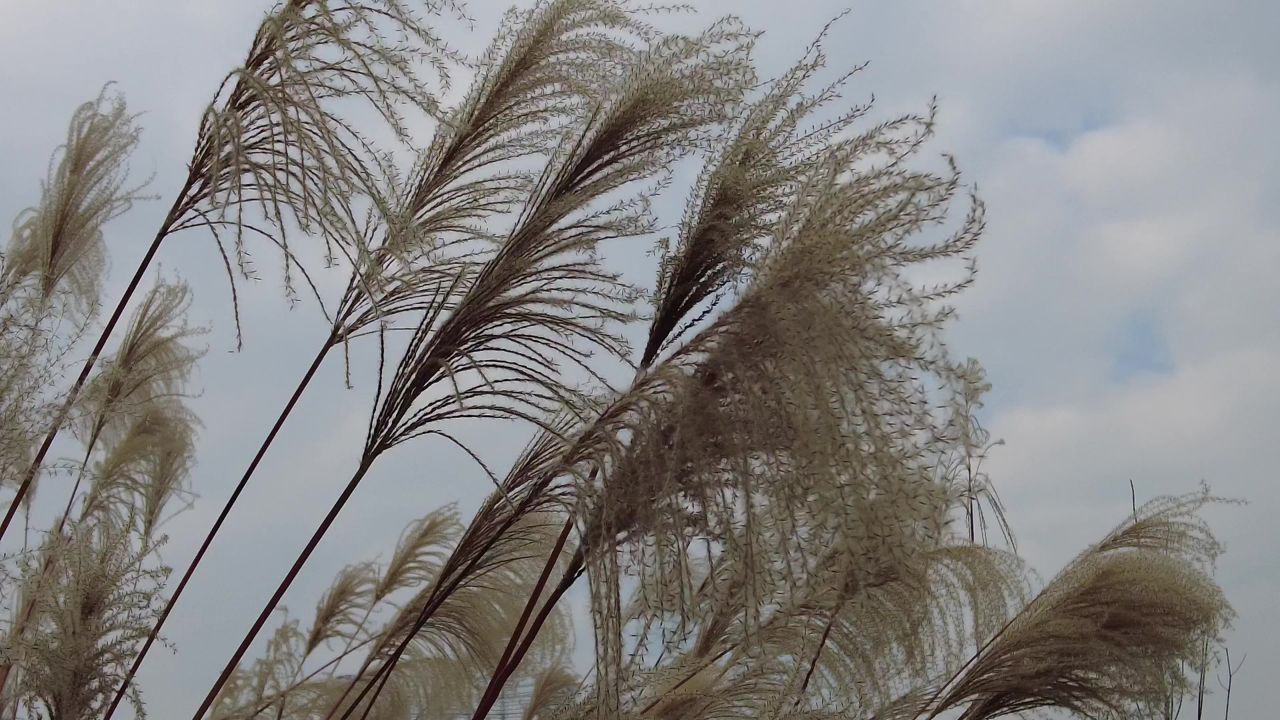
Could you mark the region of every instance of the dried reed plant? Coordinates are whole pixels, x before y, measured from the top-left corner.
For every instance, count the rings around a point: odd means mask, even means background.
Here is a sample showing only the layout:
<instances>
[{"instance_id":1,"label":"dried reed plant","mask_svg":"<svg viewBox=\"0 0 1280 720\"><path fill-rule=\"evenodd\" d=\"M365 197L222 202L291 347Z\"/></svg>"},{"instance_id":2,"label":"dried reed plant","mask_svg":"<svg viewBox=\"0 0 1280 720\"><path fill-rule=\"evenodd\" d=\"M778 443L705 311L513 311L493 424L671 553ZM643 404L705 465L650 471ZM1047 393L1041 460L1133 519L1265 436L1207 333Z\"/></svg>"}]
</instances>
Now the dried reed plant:
<instances>
[{"instance_id":1,"label":"dried reed plant","mask_svg":"<svg viewBox=\"0 0 1280 720\"><path fill-rule=\"evenodd\" d=\"M751 76L741 52L750 36L734 23L724 22L695 37L663 36L639 53L617 44L610 52L631 55L628 75L618 90L582 108L581 118L565 127L565 145L551 157L507 238L484 260L449 313L442 306L424 314L388 383L379 385L359 466L237 649L196 714L203 715L346 502L382 452L418 436L452 437L437 425L465 417L514 417L542 423L542 416L573 397L558 374L560 361L582 366L592 346L619 354L623 346L607 327L628 317L615 307L629 295L614 276L599 266L593 251L603 241L640 235L647 229L647 196L642 194L599 209L590 206L601 197L654 174L707 140L712 125L723 120ZM440 386L451 390L438 399L418 400Z\"/></svg>"},{"instance_id":2,"label":"dried reed plant","mask_svg":"<svg viewBox=\"0 0 1280 720\"><path fill-rule=\"evenodd\" d=\"M186 177L155 235L44 436L0 526L2 538L101 353L165 238L186 229L203 228L210 230L225 260L235 303L234 274L222 232L230 228L236 267L248 277L255 273L244 245L245 236L260 236L282 252L285 289L292 295L296 273L310 278L286 231L291 224L320 241L325 259L362 254L357 215L360 202L375 202L384 168L380 153L340 111L344 103L363 99L401 130L399 105L434 108L429 86L418 76L423 59L440 72L451 52L427 29L421 15L438 13L446 8L429 2L419 12L400 0L332 5L324 0L288 0L268 15L257 31L244 65L228 75L201 119ZM123 163L137 136L122 105L102 117L101 130L77 135L73 128L72 139L85 145L83 150L69 148L41 206L25 222L41 252L21 254L14 273L29 272L35 257L49 258L42 277L51 280L68 274L58 265L87 251L104 221L126 208L133 195L122 183Z\"/></svg>"},{"instance_id":3,"label":"dried reed plant","mask_svg":"<svg viewBox=\"0 0 1280 720\"><path fill-rule=\"evenodd\" d=\"M154 616L154 605L164 568L144 567L141 556L149 549L139 547L133 529L109 517L102 516L76 523L66 535L52 536L40 554L56 557L52 572L37 571L43 588L27 600L31 609L21 651L21 672L13 696L13 712L23 703L34 716L85 719L99 717L138 640L146 631Z\"/></svg>"},{"instance_id":4,"label":"dried reed plant","mask_svg":"<svg viewBox=\"0 0 1280 720\"><path fill-rule=\"evenodd\" d=\"M616 3L589 1L552 3L525 13L510 13L507 25L480 60L477 79L463 101L443 114L436 136L415 167L409 186L388 194L362 232L382 238L362 246L366 251L355 262L328 336L240 480L175 589L155 632L167 617L278 432L329 351L357 336L381 330L398 317L419 315L425 332L445 313L453 311L472 276L486 260L472 239L483 231L480 221L507 208L534 180L525 173L515 172L506 165L527 156L548 152L560 135L557 125L605 83L612 69L625 60L624 37L647 32L632 14ZM134 673L151 645L151 639L136 660Z\"/></svg>"},{"instance_id":5,"label":"dried reed plant","mask_svg":"<svg viewBox=\"0 0 1280 720\"><path fill-rule=\"evenodd\" d=\"M76 110L71 120L67 140L54 154L39 203L19 216L5 257L0 305L0 341L7 359L0 402L4 409L5 478L17 488L5 522L11 521L19 505L30 509L40 452L33 448L50 427L70 419L83 445L83 458L52 469L76 475L64 508L41 541L14 554L5 556L4 608L11 616L4 629L0 675L0 713L17 714L19 705L66 717L88 717L97 710L102 691L118 677L118 666L131 656L133 636L147 632L151 617L132 600L154 595L164 571L156 565L157 532L171 501L183 495L192 459L195 419L180 404L186 377L198 354L185 344L197 331L184 325L189 293L181 283L158 283L137 311L117 351L76 397L66 391L68 360L96 316L106 255L102 226L143 197L127 181L126 162L140 134L122 99L104 92ZM84 504L77 518L72 509L77 499ZM129 602L129 608L111 607L114 602Z\"/></svg>"},{"instance_id":6,"label":"dried reed plant","mask_svg":"<svg viewBox=\"0 0 1280 720\"><path fill-rule=\"evenodd\" d=\"M970 285L985 212L948 158L934 171L920 154L933 132L934 111L867 125L871 105L842 107L839 96L856 69L818 87L829 24L796 64L773 80L758 82L751 52L757 35L729 17L687 36L658 29L653 9L615 0L550 0L507 13L491 46L476 60L451 52L423 19L458 10L447 3L380 0L348 5L289 0L259 26L244 67L229 75L202 119L187 179L78 378L67 386L62 358L93 323L102 270L102 225L138 199L123 170L138 133L122 102L101 98L78 111L39 205L19 220L0 278L1 349L16 361L0 372L3 480L18 487L0 534L24 504L57 432L69 425L84 448L68 500L42 541L1 566L10 620L0 665L0 717L110 718L125 698L142 714L134 674L266 452L329 352L367 337L379 345L375 394L357 467L194 713L196 720L503 717L514 704L523 718L988 718L1052 707L1095 718L1157 703L1189 688L1185 674L1232 616L1210 570L1221 549L1198 516L1208 492L1152 501L1036 592L981 461L992 444L976 415L988 383L976 360L953 358L943 341L952 297ZM316 355L167 600L159 528L188 490L197 422L182 401L194 361L185 285L160 282L141 304L112 357L93 370L159 244L172 233L208 228L226 258L235 310L235 275L256 276L244 239L255 235L278 247L289 297L300 275L330 322ZM284 614L255 658L247 654L344 505L387 451L427 436L462 448L496 486L467 523L449 506L411 523L386 561L360 560L340 569L306 621ZM485 448L466 445L453 428L466 419L531 423L535 436L503 477L488 470ZM406 174L397 170L346 110L359 100L399 139L415 143L406 111L431 115L435 128ZM609 267L604 247L647 240L671 226L676 236L657 241L657 282L649 298ZM563 599L584 575L591 607L594 667L580 678L569 661L572 629ZM668 226L654 210L680 162L701 163L679 220ZM347 285L331 311L305 263L309 253L348 271ZM436 98L458 66L474 71L471 87L450 107ZM939 262L965 266L950 282L922 286L917 272ZM629 325L644 316L640 350L632 357ZM631 384L613 388L606 374L634 369ZM994 523L1008 547L987 544Z\"/></svg>"},{"instance_id":7,"label":"dried reed plant","mask_svg":"<svg viewBox=\"0 0 1280 720\"><path fill-rule=\"evenodd\" d=\"M1173 692L1187 690L1187 678L1179 672L1182 663L1197 661L1202 643L1213 639L1230 614L1224 597L1208 573L1222 549L1196 511L1215 499L1205 493L1159 498L1148 503L1096 545L1079 556L997 632L958 674L940 688L929 718L953 708L964 708L963 718L986 718L1043 707L1059 707L1087 717L1110 712L1125 714L1134 704L1155 704Z\"/></svg>"},{"instance_id":8,"label":"dried reed plant","mask_svg":"<svg viewBox=\"0 0 1280 720\"><path fill-rule=\"evenodd\" d=\"M106 253L102 226L140 200L139 188L130 186L125 169L129 154L138 142L139 131L123 100L104 89L98 98L79 107L72 116L65 143L54 152L38 203L18 216L0 274L0 329L3 333L4 367L0 381L0 401L6 421L2 430L3 481L18 488L2 527L6 529L37 476L28 473L38 440L55 415L64 356L80 337L96 312Z\"/></svg>"},{"instance_id":9,"label":"dried reed plant","mask_svg":"<svg viewBox=\"0 0 1280 720\"><path fill-rule=\"evenodd\" d=\"M131 562L137 567L120 576L157 582L162 572L143 567L161 539L155 533L166 518L171 501L182 497L193 461L196 420L181 401L187 376L198 355L183 343L195 332L184 324L190 294L184 285L160 283L150 292L132 320L122 345L86 386L77 423L83 437L84 456L72 470L77 477L65 505L36 554L24 557L20 599L11 608L15 616L4 637L11 656L0 662L0 693L8 687L16 660L29 671L31 645L51 619L40 616L42 602L71 601L59 594L70 591L56 583L66 579L64 563L85 563L81 552L108 564ZM151 626L149 614L144 622L136 616L129 632L143 636ZM126 662L131 656L132 634L112 662ZM82 503L78 518L72 516L75 501ZM101 682L115 682L115 672ZM80 488L87 478L90 484L82 493Z\"/></svg>"}]
</instances>

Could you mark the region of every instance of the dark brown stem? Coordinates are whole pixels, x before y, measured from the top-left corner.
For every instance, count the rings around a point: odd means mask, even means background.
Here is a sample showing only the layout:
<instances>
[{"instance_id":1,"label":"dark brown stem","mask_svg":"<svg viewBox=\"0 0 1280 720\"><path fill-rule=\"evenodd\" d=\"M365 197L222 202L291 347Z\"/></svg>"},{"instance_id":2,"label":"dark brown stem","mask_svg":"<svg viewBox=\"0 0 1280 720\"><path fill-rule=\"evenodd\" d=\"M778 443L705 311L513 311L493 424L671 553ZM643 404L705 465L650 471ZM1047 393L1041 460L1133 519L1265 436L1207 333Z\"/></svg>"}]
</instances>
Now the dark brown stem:
<instances>
[{"instance_id":1,"label":"dark brown stem","mask_svg":"<svg viewBox=\"0 0 1280 720\"><path fill-rule=\"evenodd\" d=\"M480 707L491 706L501 692L505 668L511 658L527 622L549 578L555 567L573 526L573 518L567 518L554 546L515 626L480 701ZM530 631L531 636L536 633L541 622Z\"/></svg>"},{"instance_id":2,"label":"dark brown stem","mask_svg":"<svg viewBox=\"0 0 1280 720\"><path fill-rule=\"evenodd\" d=\"M501 675L497 676L491 693L486 693L472 716L474 720L485 717L500 695L504 686L528 652L540 630L561 598L580 576L584 562L584 556L580 548L572 560L561 580L541 608L537 617L525 635L516 651L501 668Z\"/></svg>"},{"instance_id":3,"label":"dark brown stem","mask_svg":"<svg viewBox=\"0 0 1280 720\"><path fill-rule=\"evenodd\" d=\"M332 334L318 352L248 466L187 568L117 690L102 720L109 720L125 695L130 684L149 650L157 638L164 624L220 529L283 425L335 342Z\"/></svg>"},{"instance_id":4,"label":"dark brown stem","mask_svg":"<svg viewBox=\"0 0 1280 720\"><path fill-rule=\"evenodd\" d=\"M829 636L835 622L839 607L837 604L837 608L833 610L825 626L818 646L810 663L792 707L793 711L798 708L804 698L804 693L808 686L817 667Z\"/></svg>"},{"instance_id":5,"label":"dark brown stem","mask_svg":"<svg viewBox=\"0 0 1280 720\"><path fill-rule=\"evenodd\" d=\"M69 415L80 392L126 308L160 246L167 235L174 219L171 211L170 216L157 234L144 255L116 307L103 329L93 349L84 364L78 377L67 393L66 397L15 494L0 526L0 540L2 540L36 476L55 438Z\"/></svg>"},{"instance_id":6,"label":"dark brown stem","mask_svg":"<svg viewBox=\"0 0 1280 720\"><path fill-rule=\"evenodd\" d=\"M376 456L376 452L363 458L350 480L291 567L266 605L224 668L193 716L193 720L199 720L212 705L217 696L236 668L252 643L278 605L308 559L372 465Z\"/></svg>"}]
</instances>

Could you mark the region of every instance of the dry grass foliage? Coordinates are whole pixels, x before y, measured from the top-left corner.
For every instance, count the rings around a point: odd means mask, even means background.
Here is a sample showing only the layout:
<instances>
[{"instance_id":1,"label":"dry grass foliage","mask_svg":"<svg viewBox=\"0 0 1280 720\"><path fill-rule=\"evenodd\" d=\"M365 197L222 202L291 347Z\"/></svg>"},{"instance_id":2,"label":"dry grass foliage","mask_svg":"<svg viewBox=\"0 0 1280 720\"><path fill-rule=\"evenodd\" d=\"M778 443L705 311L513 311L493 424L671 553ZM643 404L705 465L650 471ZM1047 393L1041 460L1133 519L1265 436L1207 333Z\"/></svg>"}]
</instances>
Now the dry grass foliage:
<instances>
[{"instance_id":1,"label":"dry grass foliage","mask_svg":"<svg viewBox=\"0 0 1280 720\"><path fill-rule=\"evenodd\" d=\"M106 222L127 211L138 198L139 188L129 187L125 167L128 157L139 140L139 131L122 98L109 95L107 89L94 101L80 106L72 117L66 140L51 159L48 177L43 186L39 203L18 215L6 257L0 298L8 303L16 293L33 290L40 302L52 302L56 294L67 304L60 312L88 312L96 306L105 253L102 228Z\"/></svg>"},{"instance_id":2,"label":"dry grass foliage","mask_svg":"<svg viewBox=\"0 0 1280 720\"><path fill-rule=\"evenodd\" d=\"M52 415L67 355L96 311L105 259L103 225L139 200L139 188L129 184L125 165L140 133L123 100L104 89L100 97L77 108L71 120L65 143L54 152L38 203L19 214L0 266L0 416L0 483L20 484L39 439Z\"/></svg>"},{"instance_id":3,"label":"dry grass foliage","mask_svg":"<svg viewBox=\"0 0 1280 720\"><path fill-rule=\"evenodd\" d=\"M930 111L871 123L871 105L845 106L840 96L857 69L825 83L827 27L786 72L761 81L751 56L758 34L727 17L685 34L662 29L674 8L634 6L622 0L551 0L508 12L489 47L472 59L442 41L461 9L436 0L287 1L270 12L202 117L184 184L77 380L67 360L97 323L105 255L104 225L140 198L125 169L139 133L121 98L105 93L76 111L37 204L18 218L0 275L0 483L17 488L5 528L20 506L32 510L36 479L57 485L47 531L5 537L0 717L110 718L125 697L143 714L134 674L287 415L331 349L376 343L377 370L359 464L194 716L224 720L474 718L728 718L975 719L1058 707L1084 717L1120 716L1187 690L1185 674L1232 616L1210 573L1221 549L1198 516L1208 492L1151 501L1038 590L1016 553L999 498L979 465L991 442L976 417L987 382L977 361L952 357L943 341L952 297L970 285L985 212L950 160L921 157L935 122ZM276 247L290 298L300 275L330 320L316 357L176 587L158 554L164 521L187 504L199 422L185 405L188 376L198 360L189 291L180 280L158 280L137 303L118 340L110 336L160 243L178 230L208 229L233 270L255 277L248 239ZM429 439L464 449L494 489L469 519L439 507L409 525L386 559L356 560L338 572L307 618L281 613L283 598L340 511L387 451ZM459 421L528 423L535 436L504 475L454 432ZM607 248L654 242L656 281L648 291L625 282ZM567 594L585 577L594 666L575 669ZM347 279L335 300L313 279L317 261ZM389 138L416 150L403 170L378 143ZM442 99L459 72L471 81L452 103ZM662 217L671 194L683 193L683 215ZM940 265L958 270L943 284L922 284ZM1000 548L986 542L990 523L1009 541Z\"/></svg>"}]
</instances>

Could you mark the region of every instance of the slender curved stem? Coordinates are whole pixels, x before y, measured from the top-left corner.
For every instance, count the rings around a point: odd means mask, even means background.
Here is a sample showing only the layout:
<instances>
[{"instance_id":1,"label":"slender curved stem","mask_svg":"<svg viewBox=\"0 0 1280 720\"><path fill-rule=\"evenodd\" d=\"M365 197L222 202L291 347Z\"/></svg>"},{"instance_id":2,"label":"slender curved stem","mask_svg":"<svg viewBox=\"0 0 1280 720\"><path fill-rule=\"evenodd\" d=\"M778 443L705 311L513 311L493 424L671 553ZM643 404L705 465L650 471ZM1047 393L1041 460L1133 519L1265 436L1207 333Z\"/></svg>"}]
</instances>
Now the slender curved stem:
<instances>
[{"instance_id":1,"label":"slender curved stem","mask_svg":"<svg viewBox=\"0 0 1280 720\"><path fill-rule=\"evenodd\" d=\"M38 473L53 442L67 418L91 372L152 260L166 236L173 220L168 220L156 235L138 266L116 307L100 334L78 377L68 392L59 411L47 432L35 456L15 494L3 519L0 523L0 540L2 540L28 491Z\"/></svg>"},{"instance_id":2,"label":"slender curved stem","mask_svg":"<svg viewBox=\"0 0 1280 720\"><path fill-rule=\"evenodd\" d=\"M341 494L312 536L291 567L268 602L227 663L193 716L193 720L199 720L212 705L221 690L237 667L255 638L270 617L322 538L326 533L373 463L373 457L366 457L361 462Z\"/></svg>"},{"instance_id":3,"label":"slender curved stem","mask_svg":"<svg viewBox=\"0 0 1280 720\"><path fill-rule=\"evenodd\" d=\"M152 241L140 261L131 279L107 322L104 326L90 354L86 359L76 380L68 392L59 411L47 432L11 502L4 518L0 523L0 540L2 540L35 478L39 473L44 460L53 442L67 418L91 372L136 290L164 240L172 232L187 204L187 197L197 180L193 165Z\"/></svg>"},{"instance_id":4,"label":"slender curved stem","mask_svg":"<svg viewBox=\"0 0 1280 720\"><path fill-rule=\"evenodd\" d=\"M478 720L485 717L499 697L503 688L530 648L541 628L558 602L572 585L581 575L584 558L581 549L575 555L561 580L541 608L538 615L522 639L518 648L507 660L506 665L501 665L491 680L490 684L472 716L473 720ZM513 634L512 640L517 636Z\"/></svg>"},{"instance_id":5,"label":"slender curved stem","mask_svg":"<svg viewBox=\"0 0 1280 720\"><path fill-rule=\"evenodd\" d=\"M502 684L500 680L504 669L512 656L535 606L549 578L555 567L573 526L573 518L567 518L550 554L513 630L481 699L481 704L492 694L495 698L500 693Z\"/></svg>"},{"instance_id":6,"label":"slender curved stem","mask_svg":"<svg viewBox=\"0 0 1280 720\"><path fill-rule=\"evenodd\" d=\"M219 514L160 614L116 692L102 719L109 720L125 695L132 680L159 634L164 624L219 531L272 443L335 342L332 334L319 351L273 425Z\"/></svg>"}]
</instances>

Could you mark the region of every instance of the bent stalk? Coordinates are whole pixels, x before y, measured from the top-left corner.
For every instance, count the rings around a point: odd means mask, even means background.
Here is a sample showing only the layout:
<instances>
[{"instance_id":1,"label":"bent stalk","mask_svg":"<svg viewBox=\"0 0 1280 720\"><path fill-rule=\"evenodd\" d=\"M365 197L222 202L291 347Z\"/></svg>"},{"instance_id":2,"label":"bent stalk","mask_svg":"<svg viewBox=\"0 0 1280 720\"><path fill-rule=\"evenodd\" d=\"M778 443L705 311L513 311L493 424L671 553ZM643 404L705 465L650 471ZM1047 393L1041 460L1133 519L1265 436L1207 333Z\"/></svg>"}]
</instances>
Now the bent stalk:
<instances>
[{"instance_id":1,"label":"bent stalk","mask_svg":"<svg viewBox=\"0 0 1280 720\"><path fill-rule=\"evenodd\" d=\"M164 624L208 550L215 536L220 530L267 451L327 355L334 345L336 335L331 335L319 351L273 425L219 514L160 614L116 692L102 719L109 720L125 695L129 686L141 665L147 653L157 638Z\"/></svg>"}]
</instances>

